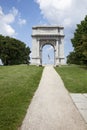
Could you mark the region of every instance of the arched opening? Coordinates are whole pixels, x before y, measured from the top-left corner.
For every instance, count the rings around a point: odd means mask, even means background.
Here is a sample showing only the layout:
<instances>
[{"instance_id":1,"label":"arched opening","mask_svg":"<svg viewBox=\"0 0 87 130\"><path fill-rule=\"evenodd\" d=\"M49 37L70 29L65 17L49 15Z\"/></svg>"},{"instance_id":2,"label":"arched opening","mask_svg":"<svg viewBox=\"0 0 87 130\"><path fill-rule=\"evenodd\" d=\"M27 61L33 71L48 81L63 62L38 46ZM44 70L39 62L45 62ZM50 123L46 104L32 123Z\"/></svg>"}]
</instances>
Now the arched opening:
<instances>
[{"instance_id":1,"label":"arched opening","mask_svg":"<svg viewBox=\"0 0 87 130\"><path fill-rule=\"evenodd\" d=\"M42 65L54 65L54 47L50 44L45 44L42 48Z\"/></svg>"}]
</instances>

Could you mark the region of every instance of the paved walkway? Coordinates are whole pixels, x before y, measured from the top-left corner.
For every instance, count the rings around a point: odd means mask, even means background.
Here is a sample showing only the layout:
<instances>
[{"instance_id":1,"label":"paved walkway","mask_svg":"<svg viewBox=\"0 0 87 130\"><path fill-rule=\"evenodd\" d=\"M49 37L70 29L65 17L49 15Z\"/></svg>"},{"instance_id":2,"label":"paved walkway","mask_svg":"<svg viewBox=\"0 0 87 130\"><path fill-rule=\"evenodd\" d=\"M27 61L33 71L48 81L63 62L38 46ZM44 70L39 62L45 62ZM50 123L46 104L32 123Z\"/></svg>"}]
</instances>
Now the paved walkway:
<instances>
[{"instance_id":1,"label":"paved walkway","mask_svg":"<svg viewBox=\"0 0 87 130\"><path fill-rule=\"evenodd\" d=\"M72 93L74 94L70 94L73 100L73 101L81 114L87 124L87 94L86 93L84 94L76 94Z\"/></svg>"},{"instance_id":2,"label":"paved walkway","mask_svg":"<svg viewBox=\"0 0 87 130\"><path fill-rule=\"evenodd\" d=\"M25 118L22 125L21 130L87 130L87 125L80 114L78 110L75 106L72 100L70 95L67 90L66 90L62 81L60 77L54 69L54 68L50 66L46 66L44 70L41 81L33 99L30 105Z\"/></svg>"}]
</instances>

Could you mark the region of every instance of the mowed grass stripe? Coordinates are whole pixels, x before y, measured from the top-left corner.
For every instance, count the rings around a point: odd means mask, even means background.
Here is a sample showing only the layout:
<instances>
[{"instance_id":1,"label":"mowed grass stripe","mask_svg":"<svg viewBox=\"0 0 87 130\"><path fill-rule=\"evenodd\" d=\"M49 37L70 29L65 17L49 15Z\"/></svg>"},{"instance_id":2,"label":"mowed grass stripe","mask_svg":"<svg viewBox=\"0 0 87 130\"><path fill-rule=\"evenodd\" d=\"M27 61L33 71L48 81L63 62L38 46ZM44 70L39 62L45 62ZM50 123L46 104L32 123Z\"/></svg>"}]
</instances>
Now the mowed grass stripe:
<instances>
[{"instance_id":1,"label":"mowed grass stripe","mask_svg":"<svg viewBox=\"0 0 87 130\"><path fill-rule=\"evenodd\" d=\"M18 65L20 66L0 66L0 130L17 130L20 126L24 117L26 113L26 111L31 100L37 88L40 81L43 69L42 67L30 66L22 65Z\"/></svg>"},{"instance_id":2,"label":"mowed grass stripe","mask_svg":"<svg viewBox=\"0 0 87 130\"><path fill-rule=\"evenodd\" d=\"M56 70L60 75L64 82L65 86L68 90L69 92L76 93L87 93L87 68L79 66L73 65L69 66L63 66L54 68L56 69Z\"/></svg>"}]
</instances>

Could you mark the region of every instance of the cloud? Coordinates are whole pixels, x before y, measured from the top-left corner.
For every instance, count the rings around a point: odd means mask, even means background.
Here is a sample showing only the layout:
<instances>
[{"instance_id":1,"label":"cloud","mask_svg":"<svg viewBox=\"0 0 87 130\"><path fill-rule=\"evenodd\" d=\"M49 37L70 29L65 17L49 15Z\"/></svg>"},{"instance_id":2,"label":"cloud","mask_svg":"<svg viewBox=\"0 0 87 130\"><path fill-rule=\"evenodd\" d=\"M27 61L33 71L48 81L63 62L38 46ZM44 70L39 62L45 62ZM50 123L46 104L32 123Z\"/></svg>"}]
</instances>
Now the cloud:
<instances>
[{"instance_id":1,"label":"cloud","mask_svg":"<svg viewBox=\"0 0 87 130\"><path fill-rule=\"evenodd\" d=\"M18 22L19 25L21 26L26 24L28 22L24 19L21 19L21 17L19 17Z\"/></svg>"},{"instance_id":2,"label":"cloud","mask_svg":"<svg viewBox=\"0 0 87 130\"><path fill-rule=\"evenodd\" d=\"M2 7L0 7L0 34L12 36L13 34L14 36L16 32L15 31L12 27L11 25L15 20L16 15L17 17L18 11L14 6L11 10L10 10L8 14L4 14L3 9L2 11Z\"/></svg>"},{"instance_id":3,"label":"cloud","mask_svg":"<svg viewBox=\"0 0 87 130\"><path fill-rule=\"evenodd\" d=\"M52 25L63 26L64 26L64 32L65 36L64 40L65 46L65 54L66 56L70 53L69 52L73 50L72 43L71 45L71 40L70 40L73 36L74 32L76 28L76 24L78 24L84 19L87 14L87 0L79 0L81 1L77 0L36 0L34 1L38 4L41 11L41 13L44 19L47 20L48 24Z\"/></svg>"},{"instance_id":4,"label":"cloud","mask_svg":"<svg viewBox=\"0 0 87 130\"><path fill-rule=\"evenodd\" d=\"M0 65L3 65L1 58L0 60Z\"/></svg>"},{"instance_id":5,"label":"cloud","mask_svg":"<svg viewBox=\"0 0 87 130\"><path fill-rule=\"evenodd\" d=\"M13 6L11 10L8 10L10 11L6 14L4 13L2 7L0 7L0 34L5 35L11 36L15 36L17 34L15 30L12 25L14 23L15 24L19 23L17 24L22 25L26 24L26 20L21 18L21 14L19 13L18 9L17 9L14 7Z\"/></svg>"},{"instance_id":6,"label":"cloud","mask_svg":"<svg viewBox=\"0 0 87 130\"><path fill-rule=\"evenodd\" d=\"M68 27L77 23L84 18L87 13L87 0L80 0L82 1L76 0L46 0L48 1L42 0L36 0L36 3L39 4L39 7L41 11L41 13L44 17L45 18L49 21L50 24L57 24L62 25L66 27Z\"/></svg>"}]
</instances>

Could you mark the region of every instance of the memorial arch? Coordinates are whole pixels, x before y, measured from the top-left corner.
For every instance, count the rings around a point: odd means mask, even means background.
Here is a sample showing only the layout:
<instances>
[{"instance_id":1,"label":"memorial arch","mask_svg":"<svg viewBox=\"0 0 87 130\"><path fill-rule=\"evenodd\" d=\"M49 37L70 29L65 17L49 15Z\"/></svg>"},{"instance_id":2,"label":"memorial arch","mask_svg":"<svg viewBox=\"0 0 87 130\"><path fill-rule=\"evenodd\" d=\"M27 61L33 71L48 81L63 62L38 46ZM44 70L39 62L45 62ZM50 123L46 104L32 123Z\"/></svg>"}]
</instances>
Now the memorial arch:
<instances>
[{"instance_id":1,"label":"memorial arch","mask_svg":"<svg viewBox=\"0 0 87 130\"><path fill-rule=\"evenodd\" d=\"M31 63L37 65L42 65L42 52L43 46L47 45L45 44L51 44L49 45L53 46L54 50L54 64L55 66L60 64L64 64L65 63L64 54L64 38L63 29L64 29L63 27L55 26L35 26L37 27L33 27L32 30L32 58Z\"/></svg>"}]
</instances>

